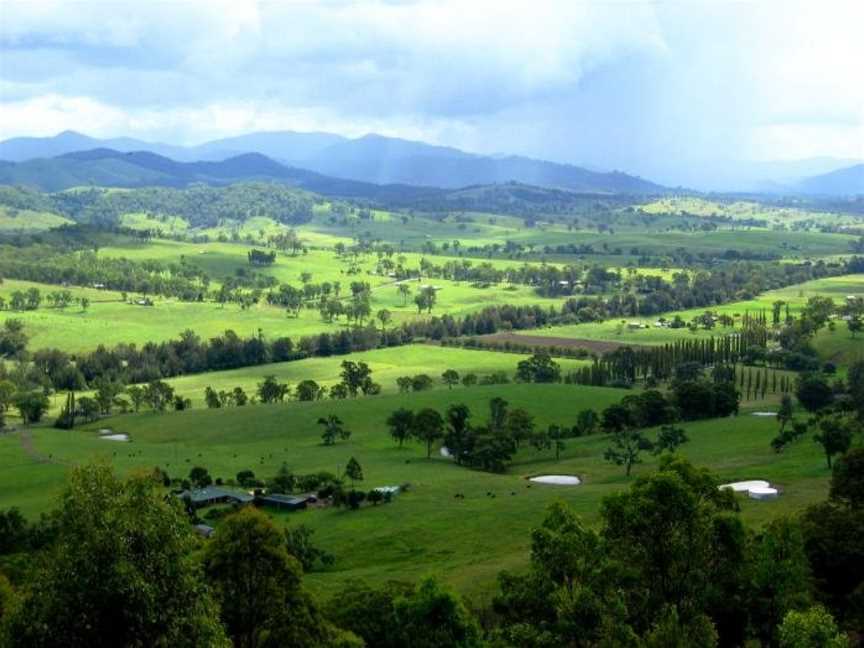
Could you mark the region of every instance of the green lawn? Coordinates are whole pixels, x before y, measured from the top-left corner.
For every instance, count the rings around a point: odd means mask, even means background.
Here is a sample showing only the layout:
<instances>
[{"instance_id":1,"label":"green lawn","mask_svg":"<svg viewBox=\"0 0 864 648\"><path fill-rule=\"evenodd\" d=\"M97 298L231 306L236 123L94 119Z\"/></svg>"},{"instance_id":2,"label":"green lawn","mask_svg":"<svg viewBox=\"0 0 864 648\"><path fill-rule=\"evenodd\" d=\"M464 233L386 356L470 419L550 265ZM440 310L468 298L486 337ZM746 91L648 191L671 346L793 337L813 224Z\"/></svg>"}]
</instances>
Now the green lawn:
<instances>
[{"instance_id":1,"label":"green lawn","mask_svg":"<svg viewBox=\"0 0 864 648\"><path fill-rule=\"evenodd\" d=\"M263 478L273 475L284 461L298 474L320 470L340 471L352 455L364 468L364 487L410 483L412 488L389 504L353 512L329 509L276 516L287 524L304 523L315 529L317 542L338 556L333 570L311 575L308 581L319 591L335 591L346 579L359 577L378 582L394 578L412 579L435 572L469 596L487 597L500 570L525 566L530 529L541 521L544 509L554 500L564 499L591 523L596 522L601 497L628 485L622 470L601 459L608 440L601 436L569 440L559 462L550 451L523 450L507 474L489 474L461 468L436 454L428 461L421 446L411 444L400 450L389 438L384 420L397 407L444 409L451 402L465 402L478 422L484 421L489 398L498 396L535 414L538 424L572 423L581 408L601 409L627 393L611 389L559 385L515 385L434 390L412 395L392 394L346 401L327 401L218 410L197 409L179 413L118 416L72 432L43 428L31 430L36 451L54 461L78 463L99 458L113 463L121 472L162 466L174 475L185 475L193 465L205 465L215 477L232 478L239 470L250 469ZM743 413L739 417L683 425L692 439L682 454L731 480L764 478L783 487L782 497L774 502L741 501L745 519L756 526L825 497L829 473L817 446L806 438L778 456L767 445L776 431L776 421ZM21 449L20 432L1 436L0 508L17 504L29 515L48 509L62 485L64 467L31 461ZM352 431L352 438L333 447L321 446L318 417L336 413ZM580 487L529 486L524 477L543 473L578 474L586 482ZM105 427L131 435L130 444L100 440L95 430ZM633 471L637 475L650 471L657 460L649 457ZM464 501L453 497L464 492Z\"/></svg>"}]
</instances>

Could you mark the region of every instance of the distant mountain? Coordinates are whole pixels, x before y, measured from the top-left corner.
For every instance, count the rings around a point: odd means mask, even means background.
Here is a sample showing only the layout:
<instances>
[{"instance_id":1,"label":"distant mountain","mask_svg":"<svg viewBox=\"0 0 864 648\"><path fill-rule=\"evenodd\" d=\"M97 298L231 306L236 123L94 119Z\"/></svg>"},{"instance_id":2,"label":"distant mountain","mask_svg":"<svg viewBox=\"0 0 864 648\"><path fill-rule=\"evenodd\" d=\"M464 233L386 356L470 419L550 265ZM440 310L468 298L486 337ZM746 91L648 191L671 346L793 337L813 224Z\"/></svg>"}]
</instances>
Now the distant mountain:
<instances>
[{"instance_id":1,"label":"distant mountain","mask_svg":"<svg viewBox=\"0 0 864 648\"><path fill-rule=\"evenodd\" d=\"M34 159L51 158L68 153L102 148L125 152L146 150L176 159L184 160L188 159L189 151L184 147L158 143L152 143L130 138L97 139L72 131L65 131L53 137L20 137L0 141L0 159L15 162L20 162Z\"/></svg>"},{"instance_id":2,"label":"distant mountain","mask_svg":"<svg viewBox=\"0 0 864 648\"><path fill-rule=\"evenodd\" d=\"M275 132L261 132L211 141L188 149L191 154L198 155L198 159L222 159L217 156L233 156L239 153L254 152L276 159L293 163L318 156L326 148L349 140L339 135L317 132L305 133L289 131L277 131Z\"/></svg>"},{"instance_id":3,"label":"distant mountain","mask_svg":"<svg viewBox=\"0 0 864 648\"><path fill-rule=\"evenodd\" d=\"M90 150L71 152L54 158L28 160L24 162L0 162L0 185L20 185L50 192L83 186L117 187L130 188L153 186L184 187L194 183L217 185L254 181L273 181L325 195L387 200L411 200L427 196L441 190L393 185L382 186L339 178L333 178L311 171L285 165L260 154L252 153L243 154L220 161L181 162L147 151L123 152L104 147Z\"/></svg>"},{"instance_id":4,"label":"distant mountain","mask_svg":"<svg viewBox=\"0 0 864 648\"><path fill-rule=\"evenodd\" d=\"M864 162L827 173L810 177L800 181L793 186L794 190L801 193L839 196L844 195L864 195Z\"/></svg>"},{"instance_id":5,"label":"distant mountain","mask_svg":"<svg viewBox=\"0 0 864 648\"><path fill-rule=\"evenodd\" d=\"M624 173L591 171L576 166L514 156L494 157L471 154L455 149L376 135L369 135L361 138L340 142L323 150L314 158L298 161L297 165L329 175L382 184L392 183L449 188L512 182L583 192L612 193L660 193L665 189L657 184Z\"/></svg>"},{"instance_id":6,"label":"distant mountain","mask_svg":"<svg viewBox=\"0 0 864 648\"><path fill-rule=\"evenodd\" d=\"M245 153L258 153L297 168L308 169L330 177L382 185L392 184L447 188L513 182L581 192L604 193L659 193L665 190L659 185L625 173L595 171L576 166L514 156L487 156L468 153L457 149L371 134L353 140L329 133L264 132L217 140L193 147L180 147L125 138L103 141L69 131L51 138L17 138L0 142L0 159L21 162L53 157L73 152L106 149L122 152L152 152L178 162L223 161Z\"/></svg>"}]
</instances>

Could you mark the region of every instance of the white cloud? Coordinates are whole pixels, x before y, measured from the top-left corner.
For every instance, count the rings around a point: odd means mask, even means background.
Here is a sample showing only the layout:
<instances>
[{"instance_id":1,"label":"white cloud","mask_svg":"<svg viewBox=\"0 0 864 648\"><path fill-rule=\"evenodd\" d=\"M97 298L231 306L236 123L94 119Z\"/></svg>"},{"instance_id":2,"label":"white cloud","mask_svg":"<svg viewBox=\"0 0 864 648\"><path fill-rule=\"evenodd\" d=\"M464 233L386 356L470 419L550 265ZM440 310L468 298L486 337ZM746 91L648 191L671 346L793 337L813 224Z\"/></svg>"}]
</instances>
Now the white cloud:
<instances>
[{"instance_id":1,"label":"white cloud","mask_svg":"<svg viewBox=\"0 0 864 648\"><path fill-rule=\"evenodd\" d=\"M647 175L661 161L692 165L711 157L785 158L820 154L863 155L864 87L859 78L864 44L858 33L864 21L864 3L854 0L813 3L771 1L740 3L694 1L669 3L455 0L403 2L256 2L252 0L139 2L0 0L0 131L4 135L49 134L69 127L99 135L125 134L187 142L258 129L332 130L353 136L372 131L451 144L475 150L519 152L638 170Z\"/></svg>"}]
</instances>

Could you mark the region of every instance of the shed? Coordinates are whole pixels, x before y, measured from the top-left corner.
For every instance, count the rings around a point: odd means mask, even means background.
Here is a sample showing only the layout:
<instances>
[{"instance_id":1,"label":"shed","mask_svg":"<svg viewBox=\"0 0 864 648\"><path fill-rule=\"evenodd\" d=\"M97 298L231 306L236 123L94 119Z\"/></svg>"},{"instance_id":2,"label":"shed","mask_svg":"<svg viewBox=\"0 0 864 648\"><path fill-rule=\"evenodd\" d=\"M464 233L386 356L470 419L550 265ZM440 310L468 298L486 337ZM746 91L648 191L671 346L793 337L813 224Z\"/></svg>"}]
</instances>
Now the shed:
<instances>
[{"instance_id":1,"label":"shed","mask_svg":"<svg viewBox=\"0 0 864 648\"><path fill-rule=\"evenodd\" d=\"M198 524L194 526L195 531L200 535L205 538L209 538L213 534L215 530L213 527L203 524Z\"/></svg>"},{"instance_id":2,"label":"shed","mask_svg":"<svg viewBox=\"0 0 864 648\"><path fill-rule=\"evenodd\" d=\"M177 495L182 499L188 499L191 504L194 508L199 508L224 503L236 503L243 504L248 503L254 500L253 496L241 491L235 491L213 486L209 486L204 488L184 491Z\"/></svg>"},{"instance_id":3,"label":"shed","mask_svg":"<svg viewBox=\"0 0 864 648\"><path fill-rule=\"evenodd\" d=\"M305 509L310 501L310 498L306 496L294 496L282 494L270 494L268 495L260 496L255 499L256 505L273 507L279 510L298 510Z\"/></svg>"}]
</instances>

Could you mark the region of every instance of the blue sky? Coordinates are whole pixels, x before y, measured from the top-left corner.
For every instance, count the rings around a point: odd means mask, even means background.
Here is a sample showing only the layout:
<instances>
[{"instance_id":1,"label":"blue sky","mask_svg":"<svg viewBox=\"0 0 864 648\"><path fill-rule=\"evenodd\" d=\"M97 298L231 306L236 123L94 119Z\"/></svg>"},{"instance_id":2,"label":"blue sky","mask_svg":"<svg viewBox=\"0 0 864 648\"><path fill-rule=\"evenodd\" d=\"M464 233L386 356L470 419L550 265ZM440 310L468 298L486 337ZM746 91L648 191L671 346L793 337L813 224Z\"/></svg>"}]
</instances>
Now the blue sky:
<instances>
[{"instance_id":1,"label":"blue sky","mask_svg":"<svg viewBox=\"0 0 864 648\"><path fill-rule=\"evenodd\" d=\"M323 130L353 136L374 132L452 145L472 151L517 153L607 168L620 168L667 181L686 177L689 169L717 160L787 160L823 156L864 159L864 40L860 36L864 7L861 1L661 2L496 1L338 2L229 0L137 2L0 0L0 136L47 135L71 128L96 136L129 136L186 144L257 130Z\"/></svg>"}]
</instances>

